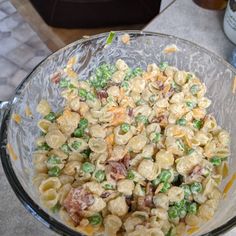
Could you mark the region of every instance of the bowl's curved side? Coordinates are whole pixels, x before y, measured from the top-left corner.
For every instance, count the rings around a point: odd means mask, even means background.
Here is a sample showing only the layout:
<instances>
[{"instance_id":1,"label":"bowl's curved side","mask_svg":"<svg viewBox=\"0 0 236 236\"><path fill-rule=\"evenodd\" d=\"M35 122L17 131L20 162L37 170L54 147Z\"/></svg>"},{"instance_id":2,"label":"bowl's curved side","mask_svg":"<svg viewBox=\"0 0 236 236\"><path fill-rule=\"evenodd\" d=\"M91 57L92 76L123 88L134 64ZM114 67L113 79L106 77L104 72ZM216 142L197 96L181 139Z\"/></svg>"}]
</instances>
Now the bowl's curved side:
<instances>
[{"instance_id":1,"label":"bowl's curved side","mask_svg":"<svg viewBox=\"0 0 236 236\"><path fill-rule=\"evenodd\" d=\"M88 39L82 39L67 46L51 55L36 67L32 72L19 86L10 102L11 108L5 111L0 132L0 147L2 164L7 177L13 189L18 197L27 209L38 219L48 227L63 235L81 235L63 224L57 217L51 215L38 204L37 196L30 183L32 175L32 164L31 157L34 147L34 139L38 132L36 122L40 118L35 109L39 101L43 98L47 99L51 105L57 109L62 108L64 102L60 95L60 91L56 85L51 83L49 75L57 71L58 68L63 68L66 64L69 58L75 55L79 58L75 69L79 74L81 79L88 79L94 67L104 61L113 63L118 58L125 59L130 66L134 65L144 67L149 63L154 62L167 61L171 64L181 69L195 72L199 77L203 79L209 89L209 98L214 99L211 110L216 116L220 124L225 127L233 133L236 132L233 122L236 117L236 112L231 108L236 101L231 92L232 79L236 76L236 70L229 64L219 57L199 46L188 41L171 36L149 32L131 31L125 31L131 35L131 45L125 45L120 42L119 37L125 32L116 32L117 36L110 46L104 47L108 33L93 36ZM219 227L211 223L201 231L202 235L219 235L228 230L236 224L235 207L230 213L230 205L225 209L221 208L221 213L227 215L228 211L230 217L218 220L219 224L225 223ZM18 157L18 161L11 161L7 153L6 148L6 143L11 143ZM163 53L163 49L169 44L175 44L179 49L176 53L168 54ZM20 125L15 124L9 117L14 112L19 113L22 117L22 121ZM34 119L25 116L24 110L26 105L29 105L34 115ZM233 153L236 153L236 147L232 147ZM233 197L233 190L228 197ZM232 137L234 142L236 138ZM232 164L236 166L233 160Z\"/></svg>"}]
</instances>

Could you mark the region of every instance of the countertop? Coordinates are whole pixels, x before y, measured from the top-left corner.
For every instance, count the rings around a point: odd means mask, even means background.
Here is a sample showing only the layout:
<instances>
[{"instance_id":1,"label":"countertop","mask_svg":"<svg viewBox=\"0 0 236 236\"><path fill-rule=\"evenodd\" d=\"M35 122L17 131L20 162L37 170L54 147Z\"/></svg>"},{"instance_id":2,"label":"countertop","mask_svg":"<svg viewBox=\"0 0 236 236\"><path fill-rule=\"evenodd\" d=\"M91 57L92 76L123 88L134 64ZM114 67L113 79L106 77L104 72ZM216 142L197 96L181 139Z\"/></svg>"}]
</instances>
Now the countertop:
<instances>
[{"instance_id":1,"label":"countertop","mask_svg":"<svg viewBox=\"0 0 236 236\"><path fill-rule=\"evenodd\" d=\"M197 6L190 0L177 0L168 7L149 24L145 28L145 30L169 34L190 40L212 51L226 59L228 58L232 50L235 46L227 39L223 32L222 27L224 11L208 11ZM0 236L56 236L57 234L46 228L29 214L16 197L7 181L0 164L0 232ZM225 235L229 236L236 235L236 230L233 230ZM169 3L172 0L164 0L164 1Z\"/></svg>"}]
</instances>

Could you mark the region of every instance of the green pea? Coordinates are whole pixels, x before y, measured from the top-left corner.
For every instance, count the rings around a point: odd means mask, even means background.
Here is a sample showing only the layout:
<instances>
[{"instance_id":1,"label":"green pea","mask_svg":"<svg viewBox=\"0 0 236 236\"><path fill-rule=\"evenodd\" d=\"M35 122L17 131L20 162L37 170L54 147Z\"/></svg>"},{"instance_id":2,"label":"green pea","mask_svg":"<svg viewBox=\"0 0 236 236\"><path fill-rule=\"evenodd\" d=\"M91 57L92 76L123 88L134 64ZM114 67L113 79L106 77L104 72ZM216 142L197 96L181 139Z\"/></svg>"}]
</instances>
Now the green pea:
<instances>
[{"instance_id":1,"label":"green pea","mask_svg":"<svg viewBox=\"0 0 236 236\"><path fill-rule=\"evenodd\" d=\"M191 85L190 92L194 95L196 95L197 94L199 90L199 86L197 85L193 85L192 87Z\"/></svg>"},{"instance_id":2,"label":"green pea","mask_svg":"<svg viewBox=\"0 0 236 236\"><path fill-rule=\"evenodd\" d=\"M81 88L78 90L78 92L79 96L85 99L87 98L87 91L85 89Z\"/></svg>"},{"instance_id":3,"label":"green pea","mask_svg":"<svg viewBox=\"0 0 236 236\"><path fill-rule=\"evenodd\" d=\"M114 190L114 186L111 184L106 184L102 187L106 190Z\"/></svg>"},{"instance_id":4,"label":"green pea","mask_svg":"<svg viewBox=\"0 0 236 236\"><path fill-rule=\"evenodd\" d=\"M193 127L199 130L199 128L200 130L203 124L202 120L194 120L193 123Z\"/></svg>"},{"instance_id":5,"label":"green pea","mask_svg":"<svg viewBox=\"0 0 236 236\"><path fill-rule=\"evenodd\" d=\"M142 74L143 72L142 68L138 67L134 69L133 68L132 75L135 77Z\"/></svg>"},{"instance_id":6,"label":"green pea","mask_svg":"<svg viewBox=\"0 0 236 236\"><path fill-rule=\"evenodd\" d=\"M63 144L60 148L64 153L68 154L72 151L71 150L68 144Z\"/></svg>"},{"instance_id":7,"label":"green pea","mask_svg":"<svg viewBox=\"0 0 236 236\"><path fill-rule=\"evenodd\" d=\"M88 126L88 120L84 118L82 119L81 119L79 123L79 127L82 129L86 129Z\"/></svg>"},{"instance_id":8,"label":"green pea","mask_svg":"<svg viewBox=\"0 0 236 236\"><path fill-rule=\"evenodd\" d=\"M64 78L65 79L61 79L59 83L59 86L62 88L68 88L70 82L68 81L70 80L68 80Z\"/></svg>"},{"instance_id":9,"label":"green pea","mask_svg":"<svg viewBox=\"0 0 236 236\"><path fill-rule=\"evenodd\" d=\"M51 210L54 214L59 212L59 211L61 207L60 203L58 202L56 205L51 208Z\"/></svg>"},{"instance_id":10,"label":"green pea","mask_svg":"<svg viewBox=\"0 0 236 236\"><path fill-rule=\"evenodd\" d=\"M153 143L158 143L159 142L161 138L161 135L158 131L157 133L156 131L155 136L152 140Z\"/></svg>"},{"instance_id":11,"label":"green pea","mask_svg":"<svg viewBox=\"0 0 236 236\"><path fill-rule=\"evenodd\" d=\"M177 124L181 126L185 126L187 122L187 120L183 118L181 118L177 120L176 123Z\"/></svg>"},{"instance_id":12,"label":"green pea","mask_svg":"<svg viewBox=\"0 0 236 236\"><path fill-rule=\"evenodd\" d=\"M197 105L196 103L188 101L187 103L186 101L186 105L191 109L195 108Z\"/></svg>"},{"instance_id":13,"label":"green pea","mask_svg":"<svg viewBox=\"0 0 236 236\"><path fill-rule=\"evenodd\" d=\"M168 191L169 188L170 190L171 184L167 182L166 182L162 184L164 185L163 186L161 190L159 191L163 193L164 193Z\"/></svg>"},{"instance_id":14,"label":"green pea","mask_svg":"<svg viewBox=\"0 0 236 236\"><path fill-rule=\"evenodd\" d=\"M61 169L57 166L55 166L51 168L48 170L48 175L51 177L58 177L60 175Z\"/></svg>"},{"instance_id":15,"label":"green pea","mask_svg":"<svg viewBox=\"0 0 236 236\"><path fill-rule=\"evenodd\" d=\"M86 162L82 164L82 170L86 173L90 173L94 172L95 168L95 166L89 162Z\"/></svg>"},{"instance_id":16,"label":"green pea","mask_svg":"<svg viewBox=\"0 0 236 236\"><path fill-rule=\"evenodd\" d=\"M184 209L185 211L187 208L187 206L188 202L184 199L183 199L180 201L175 203L175 205L178 209L179 212Z\"/></svg>"},{"instance_id":17,"label":"green pea","mask_svg":"<svg viewBox=\"0 0 236 236\"><path fill-rule=\"evenodd\" d=\"M144 115L140 115L142 114L138 115L135 117L136 122L141 123L147 124L148 122L148 120L146 116Z\"/></svg>"},{"instance_id":18,"label":"green pea","mask_svg":"<svg viewBox=\"0 0 236 236\"><path fill-rule=\"evenodd\" d=\"M142 99L139 99L136 103L137 106L144 105L145 103L146 102Z\"/></svg>"},{"instance_id":19,"label":"green pea","mask_svg":"<svg viewBox=\"0 0 236 236\"><path fill-rule=\"evenodd\" d=\"M222 162L222 159L219 157L215 156L211 158L210 161L213 165L214 166L220 166Z\"/></svg>"},{"instance_id":20,"label":"green pea","mask_svg":"<svg viewBox=\"0 0 236 236\"><path fill-rule=\"evenodd\" d=\"M129 86L129 83L127 81L124 81L120 84L122 85L120 86L126 90L128 90Z\"/></svg>"},{"instance_id":21,"label":"green pea","mask_svg":"<svg viewBox=\"0 0 236 236\"><path fill-rule=\"evenodd\" d=\"M157 99L156 95L152 95L149 97L149 101L152 103L156 102L157 100Z\"/></svg>"},{"instance_id":22,"label":"green pea","mask_svg":"<svg viewBox=\"0 0 236 236\"><path fill-rule=\"evenodd\" d=\"M164 71L168 66L168 62L161 62L159 65L159 67L160 71Z\"/></svg>"},{"instance_id":23,"label":"green pea","mask_svg":"<svg viewBox=\"0 0 236 236\"><path fill-rule=\"evenodd\" d=\"M186 77L187 82L194 77L193 76L193 75L188 73Z\"/></svg>"},{"instance_id":24,"label":"green pea","mask_svg":"<svg viewBox=\"0 0 236 236\"><path fill-rule=\"evenodd\" d=\"M44 117L44 119L45 119L52 122L53 121L56 119L56 114L54 112L50 112L49 114Z\"/></svg>"},{"instance_id":25,"label":"green pea","mask_svg":"<svg viewBox=\"0 0 236 236\"><path fill-rule=\"evenodd\" d=\"M61 159L59 157L55 156L50 156L47 161L48 164L56 165L57 164L61 164Z\"/></svg>"},{"instance_id":26,"label":"green pea","mask_svg":"<svg viewBox=\"0 0 236 236\"><path fill-rule=\"evenodd\" d=\"M196 214L197 212L198 207L197 209L197 203L193 202L194 203L189 204L188 209L187 208L188 213L192 214Z\"/></svg>"},{"instance_id":27,"label":"green pea","mask_svg":"<svg viewBox=\"0 0 236 236\"><path fill-rule=\"evenodd\" d=\"M81 153L87 158L90 156L90 155L92 151L91 152L91 148L90 150L89 148L85 150Z\"/></svg>"},{"instance_id":28,"label":"green pea","mask_svg":"<svg viewBox=\"0 0 236 236\"><path fill-rule=\"evenodd\" d=\"M80 138L83 137L84 133L84 130L80 128L78 128L74 131L73 135L74 133L74 137Z\"/></svg>"},{"instance_id":29,"label":"green pea","mask_svg":"<svg viewBox=\"0 0 236 236\"><path fill-rule=\"evenodd\" d=\"M161 182L167 182L171 177L171 172L168 170L162 170L162 172L161 172L159 177Z\"/></svg>"},{"instance_id":30,"label":"green pea","mask_svg":"<svg viewBox=\"0 0 236 236\"><path fill-rule=\"evenodd\" d=\"M176 219L179 215L178 208L175 206L171 206L168 211L168 215L170 219Z\"/></svg>"},{"instance_id":31,"label":"green pea","mask_svg":"<svg viewBox=\"0 0 236 236\"><path fill-rule=\"evenodd\" d=\"M127 174L127 179L133 180L135 177L135 175L132 170L129 170Z\"/></svg>"},{"instance_id":32,"label":"green pea","mask_svg":"<svg viewBox=\"0 0 236 236\"><path fill-rule=\"evenodd\" d=\"M191 184L190 188L192 193L195 194L202 192L203 188L201 183L197 182L195 182Z\"/></svg>"},{"instance_id":33,"label":"green pea","mask_svg":"<svg viewBox=\"0 0 236 236\"><path fill-rule=\"evenodd\" d=\"M71 146L74 150L78 150L80 147L82 143L79 141L74 141L71 145Z\"/></svg>"},{"instance_id":34,"label":"green pea","mask_svg":"<svg viewBox=\"0 0 236 236\"><path fill-rule=\"evenodd\" d=\"M187 155L191 155L195 150L192 148L191 148L187 150Z\"/></svg>"},{"instance_id":35,"label":"green pea","mask_svg":"<svg viewBox=\"0 0 236 236\"><path fill-rule=\"evenodd\" d=\"M123 123L121 126L121 131L125 133L127 133L130 129L130 124L126 123Z\"/></svg>"},{"instance_id":36,"label":"green pea","mask_svg":"<svg viewBox=\"0 0 236 236\"><path fill-rule=\"evenodd\" d=\"M184 191L184 196L187 200L189 198L191 194L191 190L189 186L190 185L184 184L180 186Z\"/></svg>"},{"instance_id":37,"label":"green pea","mask_svg":"<svg viewBox=\"0 0 236 236\"><path fill-rule=\"evenodd\" d=\"M182 92L180 91L182 90L180 85L179 85L174 82L172 85L172 87L176 93Z\"/></svg>"},{"instance_id":38,"label":"green pea","mask_svg":"<svg viewBox=\"0 0 236 236\"><path fill-rule=\"evenodd\" d=\"M179 212L179 216L182 220L186 215L187 213L186 209L180 209Z\"/></svg>"},{"instance_id":39,"label":"green pea","mask_svg":"<svg viewBox=\"0 0 236 236\"><path fill-rule=\"evenodd\" d=\"M37 145L37 150L41 150L48 151L52 149L48 146L48 144L47 143L43 143L42 145L38 146Z\"/></svg>"},{"instance_id":40,"label":"green pea","mask_svg":"<svg viewBox=\"0 0 236 236\"><path fill-rule=\"evenodd\" d=\"M100 214L96 214L94 215L93 215L89 217L88 218L90 224L93 225L98 225L102 223L103 219L101 215Z\"/></svg>"},{"instance_id":41,"label":"green pea","mask_svg":"<svg viewBox=\"0 0 236 236\"><path fill-rule=\"evenodd\" d=\"M105 172L103 170L99 170L95 173L95 177L98 182L102 182L105 178Z\"/></svg>"},{"instance_id":42,"label":"green pea","mask_svg":"<svg viewBox=\"0 0 236 236\"><path fill-rule=\"evenodd\" d=\"M181 151L185 151L185 146L182 140L181 139L177 139L176 142L176 143L178 147Z\"/></svg>"},{"instance_id":43,"label":"green pea","mask_svg":"<svg viewBox=\"0 0 236 236\"><path fill-rule=\"evenodd\" d=\"M157 178L153 180L152 179L152 183L151 181L152 185L157 186L159 185L161 181L160 182L160 178Z\"/></svg>"}]
</instances>

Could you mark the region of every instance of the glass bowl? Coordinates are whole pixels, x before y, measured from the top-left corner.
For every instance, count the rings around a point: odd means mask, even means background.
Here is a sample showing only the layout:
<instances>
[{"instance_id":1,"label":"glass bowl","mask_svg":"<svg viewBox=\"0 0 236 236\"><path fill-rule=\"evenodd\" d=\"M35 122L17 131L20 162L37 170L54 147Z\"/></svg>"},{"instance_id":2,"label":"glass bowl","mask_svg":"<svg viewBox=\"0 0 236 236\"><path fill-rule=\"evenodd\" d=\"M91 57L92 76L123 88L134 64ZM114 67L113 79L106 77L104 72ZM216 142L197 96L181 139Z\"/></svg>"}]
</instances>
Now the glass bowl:
<instances>
[{"instance_id":1,"label":"glass bowl","mask_svg":"<svg viewBox=\"0 0 236 236\"><path fill-rule=\"evenodd\" d=\"M212 105L209 110L216 118L219 124L231 133L231 152L233 157L236 152L236 131L236 98L232 92L232 86L236 74L236 70L229 64L219 57L205 49L188 41L172 36L148 32L132 31L125 31L131 35L131 41L129 45L126 45L121 42L120 37L125 32L116 32L116 36L111 44L105 47L106 40L108 33L101 34L85 39L79 40L52 54L37 66L33 71L20 85L17 89L15 94L9 102L5 102L1 104L1 118L0 143L1 159L5 173L16 195L31 214L49 228L63 235L77 236L82 234L65 225L59 218L48 211L41 205L37 194L33 186L31 181L33 173L32 154L35 147L34 140L40 134L36 124L40 117L35 108L41 99L47 99L55 111L63 107L64 101L60 94L61 91L57 85L51 82L50 76L60 68L65 67L69 58L76 55L78 59L76 70L80 79L87 79L95 67L103 62L113 63L119 58L123 59L127 62L129 66L138 66L145 68L147 64L155 62L157 64L164 61L183 70L194 72L200 78L204 81L208 89L207 95L212 101ZM213 219L206 223L196 232L192 235L220 235L233 227L236 223L236 188L231 188L226 198L223 199L218 210ZM236 158L230 158L230 168L228 178L223 181L222 189L233 175L236 168ZM178 51L171 53L164 53L163 50L167 45L177 45ZM9 155L6 149L6 144L11 144L17 157L13 160ZM18 113L22 119L20 124L16 124L11 118L12 113ZM33 118L28 117L24 114L26 106L29 106L33 114Z\"/></svg>"}]
</instances>

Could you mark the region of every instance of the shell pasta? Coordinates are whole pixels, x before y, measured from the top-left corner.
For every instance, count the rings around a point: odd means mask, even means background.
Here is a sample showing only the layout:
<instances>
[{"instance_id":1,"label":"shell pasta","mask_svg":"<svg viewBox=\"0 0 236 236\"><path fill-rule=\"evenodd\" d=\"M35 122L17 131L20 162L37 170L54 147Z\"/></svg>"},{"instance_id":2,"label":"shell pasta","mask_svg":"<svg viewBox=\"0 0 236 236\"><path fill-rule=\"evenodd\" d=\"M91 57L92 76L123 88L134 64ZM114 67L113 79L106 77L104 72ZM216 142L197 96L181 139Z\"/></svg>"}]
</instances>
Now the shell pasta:
<instances>
[{"instance_id":1,"label":"shell pasta","mask_svg":"<svg viewBox=\"0 0 236 236\"><path fill-rule=\"evenodd\" d=\"M43 204L54 213L58 213L66 223L75 229L88 235L99 235L103 234L111 236L121 235L128 236L163 236L167 235L176 236L184 235L187 227L198 227L203 222L211 219L218 207L222 194L219 187L222 181L226 176L228 165L230 138L229 133L218 125L213 115L206 113L211 101L205 97L206 87L193 73L179 70L163 62L158 66L154 63L147 66L146 70L139 68L130 68L124 60L118 59L114 65L102 64L97 68L88 80L76 80L76 73L72 68L76 58L70 60L66 69L61 71L59 85L62 89L62 95L67 102L62 112L55 111L46 100L41 100L36 110L44 117L37 123L42 135L35 141L36 149L33 155L35 174L33 181Z\"/></svg>"}]
</instances>

